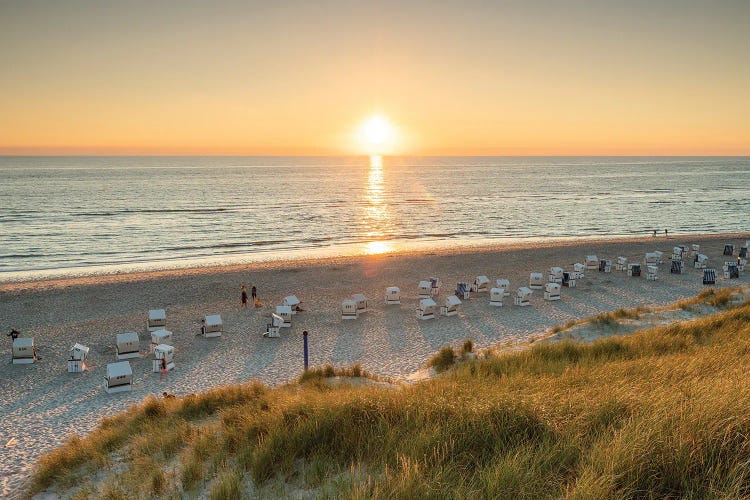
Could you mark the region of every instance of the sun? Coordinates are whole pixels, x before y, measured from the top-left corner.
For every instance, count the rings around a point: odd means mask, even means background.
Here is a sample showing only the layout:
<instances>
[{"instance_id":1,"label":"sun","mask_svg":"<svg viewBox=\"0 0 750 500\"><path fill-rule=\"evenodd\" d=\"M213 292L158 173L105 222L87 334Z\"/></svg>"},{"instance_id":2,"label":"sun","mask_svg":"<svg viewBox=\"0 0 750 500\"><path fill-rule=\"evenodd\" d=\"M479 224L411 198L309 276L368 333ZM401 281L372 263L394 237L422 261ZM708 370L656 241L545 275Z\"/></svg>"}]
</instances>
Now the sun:
<instances>
[{"instance_id":1,"label":"sun","mask_svg":"<svg viewBox=\"0 0 750 500\"><path fill-rule=\"evenodd\" d=\"M387 118L381 115L372 115L365 120L360 126L357 134L360 147L368 154L382 154L387 153L392 149L395 140L396 132L394 127Z\"/></svg>"}]
</instances>

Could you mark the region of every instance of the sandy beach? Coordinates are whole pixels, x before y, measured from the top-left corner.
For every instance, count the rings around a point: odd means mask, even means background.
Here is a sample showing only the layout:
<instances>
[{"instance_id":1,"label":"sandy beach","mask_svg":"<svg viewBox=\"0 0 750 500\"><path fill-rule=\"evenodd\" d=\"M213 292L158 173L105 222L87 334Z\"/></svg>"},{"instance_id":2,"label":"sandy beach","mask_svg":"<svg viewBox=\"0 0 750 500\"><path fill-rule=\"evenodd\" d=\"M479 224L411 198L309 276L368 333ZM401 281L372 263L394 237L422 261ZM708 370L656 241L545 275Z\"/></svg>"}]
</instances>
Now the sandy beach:
<instances>
[{"instance_id":1,"label":"sandy beach","mask_svg":"<svg viewBox=\"0 0 750 500\"><path fill-rule=\"evenodd\" d=\"M698 243L709 258L709 266L721 271L724 243L740 246L750 234L721 235L653 237L610 240L584 240L487 248L440 250L409 254L391 254L148 273L0 284L0 317L4 334L12 327L35 339L40 361L31 365L11 365L11 340L2 338L0 409L5 421L0 431L0 497L19 495L36 459L72 434L83 435L96 426L100 418L121 410L151 394L166 392L182 395L217 386L255 379L274 386L290 381L302 372L302 330L309 330L310 364L360 365L369 372L400 381L421 368L434 352L446 344L458 345L469 337L479 349L508 344L520 344L543 335L552 326L606 311L643 305L662 305L694 295L703 289L702 272L689 266L682 275L670 275L668 258L674 245ZM547 273L551 265L569 269L590 254L615 261L621 255L642 264L645 251L661 250L665 254L658 281L635 278L614 270L609 274L589 270L575 289L563 288L561 301L545 302L540 291L534 291L531 307L513 307L511 294L502 308L490 307L488 294L478 294L463 303L457 316L421 321L415 317L417 281L436 275L443 283L437 304L454 291L457 280L471 282L476 275L510 279L512 293L518 286L527 286L530 271ZM115 361L114 346L115 334L135 330L141 334L141 358L130 360L134 375L133 392L109 395L102 390L106 364ZM145 328L147 312L153 308L166 308L168 329L173 332L176 368L165 381L151 371L151 355ZM291 293L301 298L305 311L295 315L292 328L283 329L280 339L262 337L272 309ZM340 302L355 293L365 293L371 308L356 321L341 321ZM67 352L76 341L90 347L89 371L81 374L66 373ZM225 334L216 340L197 336L204 314L222 314ZM241 308L240 285L257 286L262 308ZM402 293L401 305L383 305L386 286L400 286ZM717 287L749 283L748 273L741 273L739 280L724 280L718 271Z\"/></svg>"}]
</instances>

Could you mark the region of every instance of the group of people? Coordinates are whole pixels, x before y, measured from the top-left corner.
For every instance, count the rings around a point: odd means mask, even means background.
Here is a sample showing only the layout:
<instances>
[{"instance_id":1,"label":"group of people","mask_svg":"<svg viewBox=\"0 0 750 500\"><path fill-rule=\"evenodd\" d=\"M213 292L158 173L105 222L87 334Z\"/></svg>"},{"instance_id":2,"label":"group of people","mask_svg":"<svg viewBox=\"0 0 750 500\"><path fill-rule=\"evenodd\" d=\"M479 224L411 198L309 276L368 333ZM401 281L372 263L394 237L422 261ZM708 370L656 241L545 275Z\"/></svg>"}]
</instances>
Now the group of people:
<instances>
[{"instance_id":1,"label":"group of people","mask_svg":"<svg viewBox=\"0 0 750 500\"><path fill-rule=\"evenodd\" d=\"M246 289L245 285L241 285L241 301L242 307L247 307L248 299L247 289ZM251 295L254 307L260 307L261 305L259 300L257 297L257 288L253 285L251 288Z\"/></svg>"},{"instance_id":2,"label":"group of people","mask_svg":"<svg viewBox=\"0 0 750 500\"><path fill-rule=\"evenodd\" d=\"M656 237L657 235L657 229L654 229L653 232L653 237ZM668 229L664 229L665 238L666 237L668 237Z\"/></svg>"}]
</instances>

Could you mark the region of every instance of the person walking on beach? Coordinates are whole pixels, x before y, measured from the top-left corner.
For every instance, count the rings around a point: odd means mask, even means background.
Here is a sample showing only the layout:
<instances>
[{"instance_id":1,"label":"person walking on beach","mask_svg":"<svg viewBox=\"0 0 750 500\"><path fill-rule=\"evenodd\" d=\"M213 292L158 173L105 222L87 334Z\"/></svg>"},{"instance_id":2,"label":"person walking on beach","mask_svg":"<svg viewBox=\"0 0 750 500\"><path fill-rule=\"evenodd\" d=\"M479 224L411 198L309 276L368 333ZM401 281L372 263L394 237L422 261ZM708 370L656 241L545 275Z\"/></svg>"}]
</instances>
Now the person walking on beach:
<instances>
[{"instance_id":1,"label":"person walking on beach","mask_svg":"<svg viewBox=\"0 0 750 500\"><path fill-rule=\"evenodd\" d=\"M6 335L10 337L11 337L12 342L13 341L20 336L20 332L18 331L14 328L12 328L10 332L7 334Z\"/></svg>"},{"instance_id":2,"label":"person walking on beach","mask_svg":"<svg viewBox=\"0 0 750 500\"><path fill-rule=\"evenodd\" d=\"M241 299L242 307L247 307L248 296L247 293L245 285L241 285Z\"/></svg>"},{"instance_id":3,"label":"person walking on beach","mask_svg":"<svg viewBox=\"0 0 750 500\"><path fill-rule=\"evenodd\" d=\"M257 297L257 289L255 285L254 284L251 288L251 295L254 305L254 307L260 307L259 301Z\"/></svg>"},{"instance_id":4,"label":"person walking on beach","mask_svg":"<svg viewBox=\"0 0 750 500\"><path fill-rule=\"evenodd\" d=\"M665 236L665 238L668 237L668 229L666 229L664 230Z\"/></svg>"},{"instance_id":5,"label":"person walking on beach","mask_svg":"<svg viewBox=\"0 0 750 500\"><path fill-rule=\"evenodd\" d=\"M657 231L655 228L653 231L653 237L656 237L657 235Z\"/></svg>"}]
</instances>

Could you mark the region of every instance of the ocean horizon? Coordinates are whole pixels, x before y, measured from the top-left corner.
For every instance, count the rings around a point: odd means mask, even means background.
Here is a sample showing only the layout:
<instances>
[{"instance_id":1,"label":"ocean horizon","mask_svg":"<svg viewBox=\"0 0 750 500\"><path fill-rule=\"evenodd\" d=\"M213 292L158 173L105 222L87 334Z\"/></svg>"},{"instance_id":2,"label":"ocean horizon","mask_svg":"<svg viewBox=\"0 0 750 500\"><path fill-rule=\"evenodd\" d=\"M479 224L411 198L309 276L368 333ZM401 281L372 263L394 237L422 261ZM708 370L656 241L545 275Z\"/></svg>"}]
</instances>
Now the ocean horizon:
<instances>
[{"instance_id":1,"label":"ocean horizon","mask_svg":"<svg viewBox=\"0 0 750 500\"><path fill-rule=\"evenodd\" d=\"M0 282L57 277L347 255L374 254L420 249L486 245L496 243L648 235L653 231L689 234L744 232L750 225L750 157L436 156L369 157L365 156L0 156L0 171L5 181L0 188Z\"/></svg>"}]
</instances>

